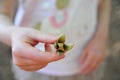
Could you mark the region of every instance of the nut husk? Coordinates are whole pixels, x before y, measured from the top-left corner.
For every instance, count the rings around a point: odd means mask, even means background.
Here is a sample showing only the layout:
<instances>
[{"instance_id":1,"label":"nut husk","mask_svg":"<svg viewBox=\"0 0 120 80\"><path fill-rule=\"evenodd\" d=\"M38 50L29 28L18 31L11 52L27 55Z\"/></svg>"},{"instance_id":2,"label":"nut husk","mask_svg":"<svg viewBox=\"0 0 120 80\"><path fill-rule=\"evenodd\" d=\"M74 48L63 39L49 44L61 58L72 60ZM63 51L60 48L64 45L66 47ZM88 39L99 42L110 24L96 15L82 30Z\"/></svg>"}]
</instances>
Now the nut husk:
<instances>
[{"instance_id":1,"label":"nut husk","mask_svg":"<svg viewBox=\"0 0 120 80\"><path fill-rule=\"evenodd\" d=\"M65 35L64 34L60 36L56 42L54 47L55 47L56 50L58 55L62 54L72 49L74 45L72 44L65 44Z\"/></svg>"}]
</instances>

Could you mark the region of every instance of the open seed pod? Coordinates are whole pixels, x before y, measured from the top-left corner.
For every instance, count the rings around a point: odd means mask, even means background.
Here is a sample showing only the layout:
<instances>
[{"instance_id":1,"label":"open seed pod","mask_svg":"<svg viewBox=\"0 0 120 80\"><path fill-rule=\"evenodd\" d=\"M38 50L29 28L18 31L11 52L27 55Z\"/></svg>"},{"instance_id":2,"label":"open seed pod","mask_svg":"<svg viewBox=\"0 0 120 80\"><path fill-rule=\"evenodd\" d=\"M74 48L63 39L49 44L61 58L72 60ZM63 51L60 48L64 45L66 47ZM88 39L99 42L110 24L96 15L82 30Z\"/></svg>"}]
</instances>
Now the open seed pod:
<instances>
[{"instance_id":1,"label":"open seed pod","mask_svg":"<svg viewBox=\"0 0 120 80\"><path fill-rule=\"evenodd\" d=\"M58 39L56 43L55 44L55 48L57 52L58 56L59 55L68 51L72 49L73 48L73 44L65 44L65 35L61 35Z\"/></svg>"}]
</instances>

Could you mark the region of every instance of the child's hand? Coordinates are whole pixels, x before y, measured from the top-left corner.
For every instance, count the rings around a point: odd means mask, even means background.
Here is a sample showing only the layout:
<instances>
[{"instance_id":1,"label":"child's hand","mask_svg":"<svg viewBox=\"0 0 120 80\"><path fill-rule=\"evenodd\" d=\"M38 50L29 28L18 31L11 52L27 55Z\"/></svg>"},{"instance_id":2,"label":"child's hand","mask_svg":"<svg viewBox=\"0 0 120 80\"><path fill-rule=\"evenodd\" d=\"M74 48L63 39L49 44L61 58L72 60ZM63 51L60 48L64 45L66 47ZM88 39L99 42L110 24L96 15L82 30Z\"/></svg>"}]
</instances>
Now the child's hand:
<instances>
[{"instance_id":1,"label":"child's hand","mask_svg":"<svg viewBox=\"0 0 120 80\"><path fill-rule=\"evenodd\" d=\"M99 37L97 37L93 39L85 48L80 59L81 73L85 75L86 75L94 71L102 62L108 54L107 46L106 43L107 45L107 40L103 39L104 38L100 39Z\"/></svg>"},{"instance_id":2,"label":"child's hand","mask_svg":"<svg viewBox=\"0 0 120 80\"><path fill-rule=\"evenodd\" d=\"M54 51L50 48L49 44L51 44L56 43L54 42L58 39L56 37L46 34L42 33L39 31L33 29L27 28L13 28L12 34L11 37L11 41L13 61L14 63L15 64L20 68L27 71L34 71L40 69L44 67L50 62L56 61L60 59L64 58L64 55L58 56L55 51ZM40 43L38 42L45 43L45 49L46 51L44 52L39 50L34 47L37 43Z\"/></svg>"}]
</instances>

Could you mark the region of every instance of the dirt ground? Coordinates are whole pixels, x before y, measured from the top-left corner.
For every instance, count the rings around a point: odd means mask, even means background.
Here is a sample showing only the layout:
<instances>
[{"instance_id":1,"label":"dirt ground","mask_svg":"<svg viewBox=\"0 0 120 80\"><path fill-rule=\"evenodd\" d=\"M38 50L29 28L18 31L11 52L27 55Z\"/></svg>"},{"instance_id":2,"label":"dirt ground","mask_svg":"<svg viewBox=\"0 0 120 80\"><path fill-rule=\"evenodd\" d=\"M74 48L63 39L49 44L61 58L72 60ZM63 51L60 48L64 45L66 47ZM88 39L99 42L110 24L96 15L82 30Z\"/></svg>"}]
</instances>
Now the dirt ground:
<instances>
[{"instance_id":1,"label":"dirt ground","mask_svg":"<svg viewBox=\"0 0 120 80\"><path fill-rule=\"evenodd\" d=\"M110 35L109 44L109 49L111 54L110 55L106 60L106 64L107 62L105 69L104 75L104 79L102 80L120 80L120 42L119 44L120 40L120 0L112 0L112 14L111 23L109 37ZM10 60L11 62L11 57L10 48L5 45L4 46L1 42L0 45L0 80L16 80L13 77L13 75L11 71Z\"/></svg>"}]
</instances>

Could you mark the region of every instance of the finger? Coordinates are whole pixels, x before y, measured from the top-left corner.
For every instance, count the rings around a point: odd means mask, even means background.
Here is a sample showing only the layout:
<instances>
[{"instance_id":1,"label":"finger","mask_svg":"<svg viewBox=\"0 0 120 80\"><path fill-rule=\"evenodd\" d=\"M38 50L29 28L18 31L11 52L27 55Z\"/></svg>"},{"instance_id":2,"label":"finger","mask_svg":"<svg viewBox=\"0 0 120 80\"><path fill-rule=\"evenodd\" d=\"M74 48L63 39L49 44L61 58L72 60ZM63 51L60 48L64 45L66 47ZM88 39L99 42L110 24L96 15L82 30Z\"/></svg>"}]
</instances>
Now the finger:
<instances>
[{"instance_id":1,"label":"finger","mask_svg":"<svg viewBox=\"0 0 120 80\"><path fill-rule=\"evenodd\" d=\"M95 51L94 55L93 53L94 59L91 64L91 66L88 66L90 67L83 72L86 74L88 74L95 70L102 62L108 53L108 51L106 51L103 53L97 51L96 53Z\"/></svg>"},{"instance_id":2,"label":"finger","mask_svg":"<svg viewBox=\"0 0 120 80\"><path fill-rule=\"evenodd\" d=\"M90 68L90 69L85 71L85 74L88 74L94 71L94 69L95 71L97 67L102 63L103 60L104 59L99 57L99 59L97 56L96 58L92 64Z\"/></svg>"},{"instance_id":3,"label":"finger","mask_svg":"<svg viewBox=\"0 0 120 80\"><path fill-rule=\"evenodd\" d=\"M65 57L64 55L60 55L60 56L56 54L58 53L54 52L45 52L37 50L34 48L33 47L33 51L31 48L31 55L32 55L34 51L37 51L35 52L36 56L34 57L32 57L32 59L37 61L40 62L51 62L59 60ZM33 54L33 56L34 56L34 55ZM31 58L31 57L30 56L30 58ZM35 49L35 50L34 50L34 49Z\"/></svg>"},{"instance_id":4,"label":"finger","mask_svg":"<svg viewBox=\"0 0 120 80\"><path fill-rule=\"evenodd\" d=\"M52 50L49 44L46 43L45 46L45 51L48 52L52 52Z\"/></svg>"},{"instance_id":5,"label":"finger","mask_svg":"<svg viewBox=\"0 0 120 80\"><path fill-rule=\"evenodd\" d=\"M47 64L43 64L45 65L32 66L22 67L19 68L26 71L36 71L43 68L47 66Z\"/></svg>"},{"instance_id":6,"label":"finger","mask_svg":"<svg viewBox=\"0 0 120 80\"><path fill-rule=\"evenodd\" d=\"M97 61L93 63L88 70L84 71L84 74L89 74L95 70L100 64L100 62L97 62Z\"/></svg>"},{"instance_id":7,"label":"finger","mask_svg":"<svg viewBox=\"0 0 120 80\"><path fill-rule=\"evenodd\" d=\"M81 73L85 75L85 71L88 70L94 60L94 55L91 53L87 53L88 55L84 63L83 64L82 66L81 64Z\"/></svg>"},{"instance_id":8,"label":"finger","mask_svg":"<svg viewBox=\"0 0 120 80\"><path fill-rule=\"evenodd\" d=\"M29 59L17 57L13 57L13 60L14 64L20 67L21 67L29 66L34 65L32 66L37 65L41 64L39 61L39 63L35 61Z\"/></svg>"},{"instance_id":9,"label":"finger","mask_svg":"<svg viewBox=\"0 0 120 80\"><path fill-rule=\"evenodd\" d=\"M39 31L35 30L34 31L34 32L28 34L29 36L30 37L35 40L39 42L47 43L51 43L49 44L54 43L56 42L58 38L52 35L43 33Z\"/></svg>"},{"instance_id":10,"label":"finger","mask_svg":"<svg viewBox=\"0 0 120 80\"><path fill-rule=\"evenodd\" d=\"M36 61L37 62L51 62L59 60L65 57L63 56L65 55L61 55L59 56L55 53L57 52L44 52L37 49L33 47L26 45L22 45L25 47L20 47L14 50L13 49L13 54L18 57L21 57Z\"/></svg>"},{"instance_id":11,"label":"finger","mask_svg":"<svg viewBox=\"0 0 120 80\"><path fill-rule=\"evenodd\" d=\"M92 61L90 66L88 67L90 68L88 68L82 72L84 72L84 75L86 75L92 72L93 71L93 67L97 66L98 62L98 58L94 57L94 60Z\"/></svg>"}]
</instances>

